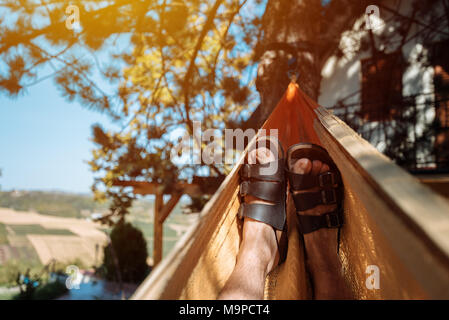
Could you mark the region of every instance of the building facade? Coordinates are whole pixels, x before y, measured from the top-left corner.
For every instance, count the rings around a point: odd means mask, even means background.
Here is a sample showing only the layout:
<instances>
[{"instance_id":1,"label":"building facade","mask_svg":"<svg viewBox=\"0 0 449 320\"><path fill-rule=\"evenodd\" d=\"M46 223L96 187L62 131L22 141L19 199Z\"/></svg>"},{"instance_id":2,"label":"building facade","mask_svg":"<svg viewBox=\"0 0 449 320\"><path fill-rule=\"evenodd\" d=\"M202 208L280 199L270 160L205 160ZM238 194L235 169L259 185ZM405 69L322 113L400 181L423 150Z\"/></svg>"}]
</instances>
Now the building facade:
<instances>
[{"instance_id":1,"label":"building facade","mask_svg":"<svg viewBox=\"0 0 449 320\"><path fill-rule=\"evenodd\" d=\"M347 31L342 35L338 52L327 60L322 70L321 91L318 102L328 108L382 152L413 173L429 172L449 173L449 4L448 0L435 1L389 0L367 8L367 13L358 19L351 30Z\"/></svg>"}]
</instances>

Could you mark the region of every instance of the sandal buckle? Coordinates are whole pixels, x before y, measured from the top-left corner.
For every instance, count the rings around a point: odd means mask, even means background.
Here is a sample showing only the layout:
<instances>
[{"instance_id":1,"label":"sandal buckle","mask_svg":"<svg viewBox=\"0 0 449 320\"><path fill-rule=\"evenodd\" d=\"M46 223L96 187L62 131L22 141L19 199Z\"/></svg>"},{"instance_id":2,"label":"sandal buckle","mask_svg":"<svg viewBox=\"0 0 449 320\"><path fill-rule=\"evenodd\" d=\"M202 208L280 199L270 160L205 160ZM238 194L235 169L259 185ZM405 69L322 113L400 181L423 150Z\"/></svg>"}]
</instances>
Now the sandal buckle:
<instances>
[{"instance_id":1,"label":"sandal buckle","mask_svg":"<svg viewBox=\"0 0 449 320\"><path fill-rule=\"evenodd\" d=\"M328 171L320 174L319 173L318 179L320 188L321 187L332 187L335 183L335 177L333 172Z\"/></svg>"},{"instance_id":2,"label":"sandal buckle","mask_svg":"<svg viewBox=\"0 0 449 320\"><path fill-rule=\"evenodd\" d=\"M243 181L240 185L239 193L241 197L245 197L248 193L249 189L249 182L247 181Z\"/></svg>"},{"instance_id":3,"label":"sandal buckle","mask_svg":"<svg viewBox=\"0 0 449 320\"><path fill-rule=\"evenodd\" d=\"M326 215L327 227L330 228L337 228L341 226L341 223L338 214L335 214L331 213Z\"/></svg>"},{"instance_id":4,"label":"sandal buckle","mask_svg":"<svg viewBox=\"0 0 449 320\"><path fill-rule=\"evenodd\" d=\"M325 189L321 191L322 204L332 204L337 202L337 198L336 193L334 189Z\"/></svg>"}]
</instances>

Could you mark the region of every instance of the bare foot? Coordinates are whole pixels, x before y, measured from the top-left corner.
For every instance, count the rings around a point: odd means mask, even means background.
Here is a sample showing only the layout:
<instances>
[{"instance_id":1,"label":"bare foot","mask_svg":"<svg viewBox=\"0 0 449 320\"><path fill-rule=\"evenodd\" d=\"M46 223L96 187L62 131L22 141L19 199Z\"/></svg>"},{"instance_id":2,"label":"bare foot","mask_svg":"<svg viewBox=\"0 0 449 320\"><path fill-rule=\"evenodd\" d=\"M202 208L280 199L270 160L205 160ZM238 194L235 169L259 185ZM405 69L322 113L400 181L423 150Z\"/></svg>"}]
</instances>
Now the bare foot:
<instances>
[{"instance_id":1,"label":"bare foot","mask_svg":"<svg viewBox=\"0 0 449 320\"><path fill-rule=\"evenodd\" d=\"M338 237L338 229L330 229L324 228L310 233L304 234L304 240L307 253L307 262L308 268L311 274L314 287L315 299L343 299L350 298L349 290L342 276L342 270L340 261L337 254ZM289 170L299 174L308 174L317 175L324 172L329 171L329 166L318 160L311 161L305 158L297 160L295 158L289 165ZM308 210L302 211L298 214L313 215L321 215L332 211L337 208L335 203L331 205L320 205ZM306 190L296 191L294 193L301 193L313 191L317 191L319 187Z\"/></svg>"},{"instance_id":2,"label":"bare foot","mask_svg":"<svg viewBox=\"0 0 449 320\"><path fill-rule=\"evenodd\" d=\"M278 264L279 256L277 242L273 227L267 224L245 217L244 219L242 240L237 258L236 265L232 273L219 296L218 299L263 299L265 280L268 273ZM248 153L248 163L252 164L259 163L263 164L276 160L274 153L268 149L260 147ZM262 203L268 205L273 205L272 203L247 195L244 200L245 203ZM281 231L276 231L279 240L281 236Z\"/></svg>"},{"instance_id":3,"label":"bare foot","mask_svg":"<svg viewBox=\"0 0 449 320\"><path fill-rule=\"evenodd\" d=\"M241 252L252 254L253 253L262 258L264 265L266 265L265 274L269 273L277 264L279 260L279 256L276 237L273 231L273 227L267 224L245 217L243 227L243 234L241 248ZM268 148L262 147L249 152L248 157L248 163L253 164L258 163L263 164L277 160L273 152L271 152ZM274 205L271 203L249 195L244 198L244 203L260 203L268 205ZM280 239L282 231L277 230L276 233L277 239Z\"/></svg>"}]
</instances>

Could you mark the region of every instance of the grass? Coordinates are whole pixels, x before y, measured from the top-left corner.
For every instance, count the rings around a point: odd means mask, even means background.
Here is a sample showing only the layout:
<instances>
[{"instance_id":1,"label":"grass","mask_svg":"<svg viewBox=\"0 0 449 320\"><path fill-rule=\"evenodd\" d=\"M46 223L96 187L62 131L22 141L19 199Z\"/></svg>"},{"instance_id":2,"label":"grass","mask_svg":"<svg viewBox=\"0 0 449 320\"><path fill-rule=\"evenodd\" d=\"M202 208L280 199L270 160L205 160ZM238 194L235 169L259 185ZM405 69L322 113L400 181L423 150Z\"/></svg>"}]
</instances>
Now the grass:
<instances>
[{"instance_id":1,"label":"grass","mask_svg":"<svg viewBox=\"0 0 449 320\"><path fill-rule=\"evenodd\" d=\"M26 262L26 264L33 266L36 265L40 266L41 264L39 257L36 251L30 242L29 245L25 246L16 247L15 250L15 259Z\"/></svg>"},{"instance_id":2,"label":"grass","mask_svg":"<svg viewBox=\"0 0 449 320\"><path fill-rule=\"evenodd\" d=\"M5 225L0 223L0 245L4 244L8 244L7 236L7 232L6 227Z\"/></svg>"},{"instance_id":3,"label":"grass","mask_svg":"<svg viewBox=\"0 0 449 320\"><path fill-rule=\"evenodd\" d=\"M10 300L14 299L14 298L16 295L16 293L0 293L0 300Z\"/></svg>"},{"instance_id":4,"label":"grass","mask_svg":"<svg viewBox=\"0 0 449 320\"><path fill-rule=\"evenodd\" d=\"M21 235L25 236L29 234L46 235L76 235L70 231L66 229L47 229L38 224L32 224L30 225L10 225L9 227L13 230L15 234L20 236Z\"/></svg>"},{"instance_id":5,"label":"grass","mask_svg":"<svg viewBox=\"0 0 449 320\"><path fill-rule=\"evenodd\" d=\"M0 266L0 286L15 286L16 284L17 275L20 273L25 273L29 269L31 274L38 274L42 271L42 267L41 263L31 262L28 260L17 260L9 260L4 264Z\"/></svg>"}]
</instances>

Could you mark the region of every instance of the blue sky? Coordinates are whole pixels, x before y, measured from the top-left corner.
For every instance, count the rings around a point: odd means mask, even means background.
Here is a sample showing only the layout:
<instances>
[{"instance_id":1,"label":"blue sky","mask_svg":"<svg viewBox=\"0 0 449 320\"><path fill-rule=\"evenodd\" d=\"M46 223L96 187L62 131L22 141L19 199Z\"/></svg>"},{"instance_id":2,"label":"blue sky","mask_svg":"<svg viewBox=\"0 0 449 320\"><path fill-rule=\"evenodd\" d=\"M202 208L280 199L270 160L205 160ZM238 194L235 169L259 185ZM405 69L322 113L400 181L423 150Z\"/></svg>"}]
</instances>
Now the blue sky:
<instances>
[{"instance_id":1,"label":"blue sky","mask_svg":"<svg viewBox=\"0 0 449 320\"><path fill-rule=\"evenodd\" d=\"M94 146L89 140L91 133L91 125L98 122L108 128L109 122L107 116L84 108L77 102L69 103L60 95L50 78L30 88L25 93L14 100L0 93L0 166L2 173L0 180L1 190L17 189L38 190L56 190L85 193L90 191L90 187L93 181L93 176L86 161L91 158L90 151Z\"/></svg>"},{"instance_id":2,"label":"blue sky","mask_svg":"<svg viewBox=\"0 0 449 320\"><path fill-rule=\"evenodd\" d=\"M107 128L111 126L108 117L98 112L86 109L76 102L71 103L62 97L50 78L26 89L18 98L10 98L0 91L0 169L3 173L0 177L0 190L4 191L13 189L32 190L55 190L82 193L90 192L90 187L93 182L93 176L86 161L91 159L90 150L95 147L90 140L92 124L99 123ZM15 21L15 15L6 15L4 10L0 8L0 16L4 16L11 21ZM38 78L47 75L51 68L42 68Z\"/></svg>"}]
</instances>

